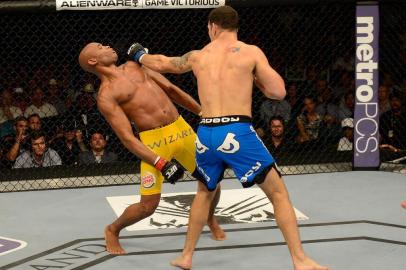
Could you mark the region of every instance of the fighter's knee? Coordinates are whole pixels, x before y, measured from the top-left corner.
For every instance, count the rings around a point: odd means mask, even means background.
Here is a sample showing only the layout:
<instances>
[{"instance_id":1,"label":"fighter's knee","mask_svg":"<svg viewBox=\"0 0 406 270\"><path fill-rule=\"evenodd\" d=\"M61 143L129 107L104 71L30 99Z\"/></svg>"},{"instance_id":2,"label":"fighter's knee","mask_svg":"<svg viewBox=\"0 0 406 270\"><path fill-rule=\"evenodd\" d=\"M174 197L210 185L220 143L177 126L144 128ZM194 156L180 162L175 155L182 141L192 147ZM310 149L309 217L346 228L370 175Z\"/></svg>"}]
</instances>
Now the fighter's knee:
<instances>
[{"instance_id":1,"label":"fighter's knee","mask_svg":"<svg viewBox=\"0 0 406 270\"><path fill-rule=\"evenodd\" d=\"M146 203L141 203L141 207L142 215L144 218L151 216L155 211L158 205L158 204L153 203L150 202Z\"/></svg>"},{"instance_id":2,"label":"fighter's knee","mask_svg":"<svg viewBox=\"0 0 406 270\"><path fill-rule=\"evenodd\" d=\"M144 218L149 216L153 214L158 206L159 204L160 198L158 197L156 198L145 200L141 200L140 204L141 208L141 211L142 215Z\"/></svg>"}]
</instances>

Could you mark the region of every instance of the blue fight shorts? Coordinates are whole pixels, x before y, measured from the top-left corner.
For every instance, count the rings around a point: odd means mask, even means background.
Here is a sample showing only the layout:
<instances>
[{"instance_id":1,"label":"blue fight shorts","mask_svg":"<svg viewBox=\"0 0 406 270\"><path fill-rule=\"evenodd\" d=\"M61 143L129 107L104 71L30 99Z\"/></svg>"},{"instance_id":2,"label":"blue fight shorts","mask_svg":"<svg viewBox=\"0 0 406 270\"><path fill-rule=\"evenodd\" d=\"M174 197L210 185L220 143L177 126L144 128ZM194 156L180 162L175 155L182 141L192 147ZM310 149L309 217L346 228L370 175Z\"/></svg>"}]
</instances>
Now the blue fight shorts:
<instances>
[{"instance_id":1,"label":"blue fight shorts","mask_svg":"<svg viewBox=\"0 0 406 270\"><path fill-rule=\"evenodd\" d=\"M198 170L203 177L200 181L204 183L210 192L215 190L218 183L222 180L225 169L228 167L232 168L243 187L250 187L256 183L259 184L263 182L267 174L275 164L274 159L259 137L252 126L250 117L237 115L235 116L228 116L208 118L202 118L197 132L196 147L196 158Z\"/></svg>"}]
</instances>

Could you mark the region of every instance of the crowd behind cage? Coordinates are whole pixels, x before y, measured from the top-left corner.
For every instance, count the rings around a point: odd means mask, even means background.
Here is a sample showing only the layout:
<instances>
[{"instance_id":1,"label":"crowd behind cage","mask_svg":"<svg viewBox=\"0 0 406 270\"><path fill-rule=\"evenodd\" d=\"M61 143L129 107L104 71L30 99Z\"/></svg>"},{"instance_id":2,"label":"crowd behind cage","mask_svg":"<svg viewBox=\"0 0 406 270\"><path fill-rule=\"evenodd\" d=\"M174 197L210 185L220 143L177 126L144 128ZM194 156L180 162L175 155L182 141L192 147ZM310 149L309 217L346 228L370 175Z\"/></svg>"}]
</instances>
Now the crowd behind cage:
<instances>
[{"instance_id":1,"label":"crowd behind cage","mask_svg":"<svg viewBox=\"0 0 406 270\"><path fill-rule=\"evenodd\" d=\"M77 164L84 164L134 161L138 159L123 147L97 109L97 82L91 77L86 78L79 90L71 89L68 78L54 77L50 69L42 68L32 75L32 79L27 81L28 73L17 74L18 80L2 81L0 115L0 153L1 167L10 169L57 166L73 166ZM333 151L352 151L353 145L355 86L352 57L341 57L327 70L320 70L311 65L302 70L286 70L280 73L285 77L287 96L281 101L268 99L261 95L254 95L253 119L256 131L272 154L278 158L288 158L303 149L311 149L316 151L321 148ZM379 88L380 148L387 151L396 152L406 149L406 136L402 133L406 126L405 100L406 86L405 81L398 82L392 79L391 75L383 73ZM184 117L195 127L198 120L194 115L184 113ZM177 83L189 78L176 77ZM133 133L137 134L136 126Z\"/></svg>"}]
</instances>

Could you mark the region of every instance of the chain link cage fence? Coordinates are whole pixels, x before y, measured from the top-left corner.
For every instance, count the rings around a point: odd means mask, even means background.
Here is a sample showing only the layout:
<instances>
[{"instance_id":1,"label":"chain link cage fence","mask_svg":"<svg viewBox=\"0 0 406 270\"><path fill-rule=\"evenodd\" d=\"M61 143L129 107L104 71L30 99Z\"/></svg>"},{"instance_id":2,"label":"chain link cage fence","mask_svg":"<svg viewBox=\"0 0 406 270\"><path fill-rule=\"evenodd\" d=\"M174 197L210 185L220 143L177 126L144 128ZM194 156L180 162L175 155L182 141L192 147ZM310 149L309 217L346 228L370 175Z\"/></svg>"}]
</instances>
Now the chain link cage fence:
<instances>
[{"instance_id":1,"label":"chain link cage fence","mask_svg":"<svg viewBox=\"0 0 406 270\"><path fill-rule=\"evenodd\" d=\"M406 104L406 8L406 2L400 3L384 4L380 4L381 20L380 59L380 86L379 90L380 106L381 162L382 162L381 169L391 171L406 173L406 112L405 108Z\"/></svg>"},{"instance_id":2,"label":"chain link cage fence","mask_svg":"<svg viewBox=\"0 0 406 270\"><path fill-rule=\"evenodd\" d=\"M208 43L207 24L208 9L182 9L172 10L71 11L34 13L26 12L0 14L1 34L0 68L1 106L0 114L1 150L0 192L25 190L127 184L139 182L139 159L125 149L97 109L95 100L99 83L96 77L82 71L78 64L78 55L83 46L92 41L108 44L121 54L119 63L124 63L126 50L133 41L140 42L152 52L170 55L181 55L191 50L201 48ZM280 102L267 99L257 88L253 95L253 124L258 134L276 158L283 174L294 174L351 170L354 96L355 2L320 4L296 4L272 5L264 7L236 7L242 21L238 36L242 41L256 45L264 51L273 67L282 75L286 83L287 98ZM381 92L387 91L388 116L393 110L393 96L402 97L406 90L406 3L381 4ZM401 162L402 149L406 149L404 142L404 116L396 118L394 127L392 114L381 120L381 130L386 133L383 160L392 165ZM172 82L197 99L196 80L191 73L183 75L166 75ZM44 140L47 147L41 164L32 159L33 153ZM179 107L180 114L196 129L199 118ZM98 147L105 147L105 157L96 159L92 153ZM224 177L233 177L231 169ZM394 135L399 142L394 144Z\"/></svg>"}]
</instances>

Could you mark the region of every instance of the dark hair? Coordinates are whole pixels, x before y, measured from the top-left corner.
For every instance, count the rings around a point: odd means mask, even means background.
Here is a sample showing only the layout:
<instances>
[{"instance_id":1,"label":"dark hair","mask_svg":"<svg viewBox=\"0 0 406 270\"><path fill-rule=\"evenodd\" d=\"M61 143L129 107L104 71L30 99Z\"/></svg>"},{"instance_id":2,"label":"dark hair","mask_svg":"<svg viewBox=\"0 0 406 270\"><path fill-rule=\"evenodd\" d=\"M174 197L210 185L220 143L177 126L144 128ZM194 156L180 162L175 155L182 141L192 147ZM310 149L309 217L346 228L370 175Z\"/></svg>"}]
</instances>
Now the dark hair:
<instances>
[{"instance_id":1,"label":"dark hair","mask_svg":"<svg viewBox=\"0 0 406 270\"><path fill-rule=\"evenodd\" d=\"M18 122L23 121L28 121L26 117L22 116L19 116L14 119L14 121L15 126Z\"/></svg>"},{"instance_id":2,"label":"dark hair","mask_svg":"<svg viewBox=\"0 0 406 270\"><path fill-rule=\"evenodd\" d=\"M210 23L214 23L221 27L223 29L231 30L235 30L238 29L239 25L239 16L236 10L229 6L222 6L212 10L209 15L208 20Z\"/></svg>"},{"instance_id":3,"label":"dark hair","mask_svg":"<svg viewBox=\"0 0 406 270\"><path fill-rule=\"evenodd\" d=\"M283 127L285 127L285 125L284 118L282 116L278 115L276 116L274 116L269 119L268 124L269 125L271 125L272 121L276 120L280 121Z\"/></svg>"},{"instance_id":4,"label":"dark hair","mask_svg":"<svg viewBox=\"0 0 406 270\"><path fill-rule=\"evenodd\" d=\"M42 118L38 115L40 114L34 113L28 116L28 120L29 120L34 117Z\"/></svg>"},{"instance_id":5,"label":"dark hair","mask_svg":"<svg viewBox=\"0 0 406 270\"><path fill-rule=\"evenodd\" d=\"M395 99L393 98L399 99L403 104L404 97L400 91L400 90L397 89L393 89L389 96L390 96L390 100Z\"/></svg>"},{"instance_id":6,"label":"dark hair","mask_svg":"<svg viewBox=\"0 0 406 270\"><path fill-rule=\"evenodd\" d=\"M31 131L29 136L30 136L31 141L34 140L36 140L42 137L46 138L44 137L46 137L44 132L41 130L33 130L35 131Z\"/></svg>"}]
</instances>

